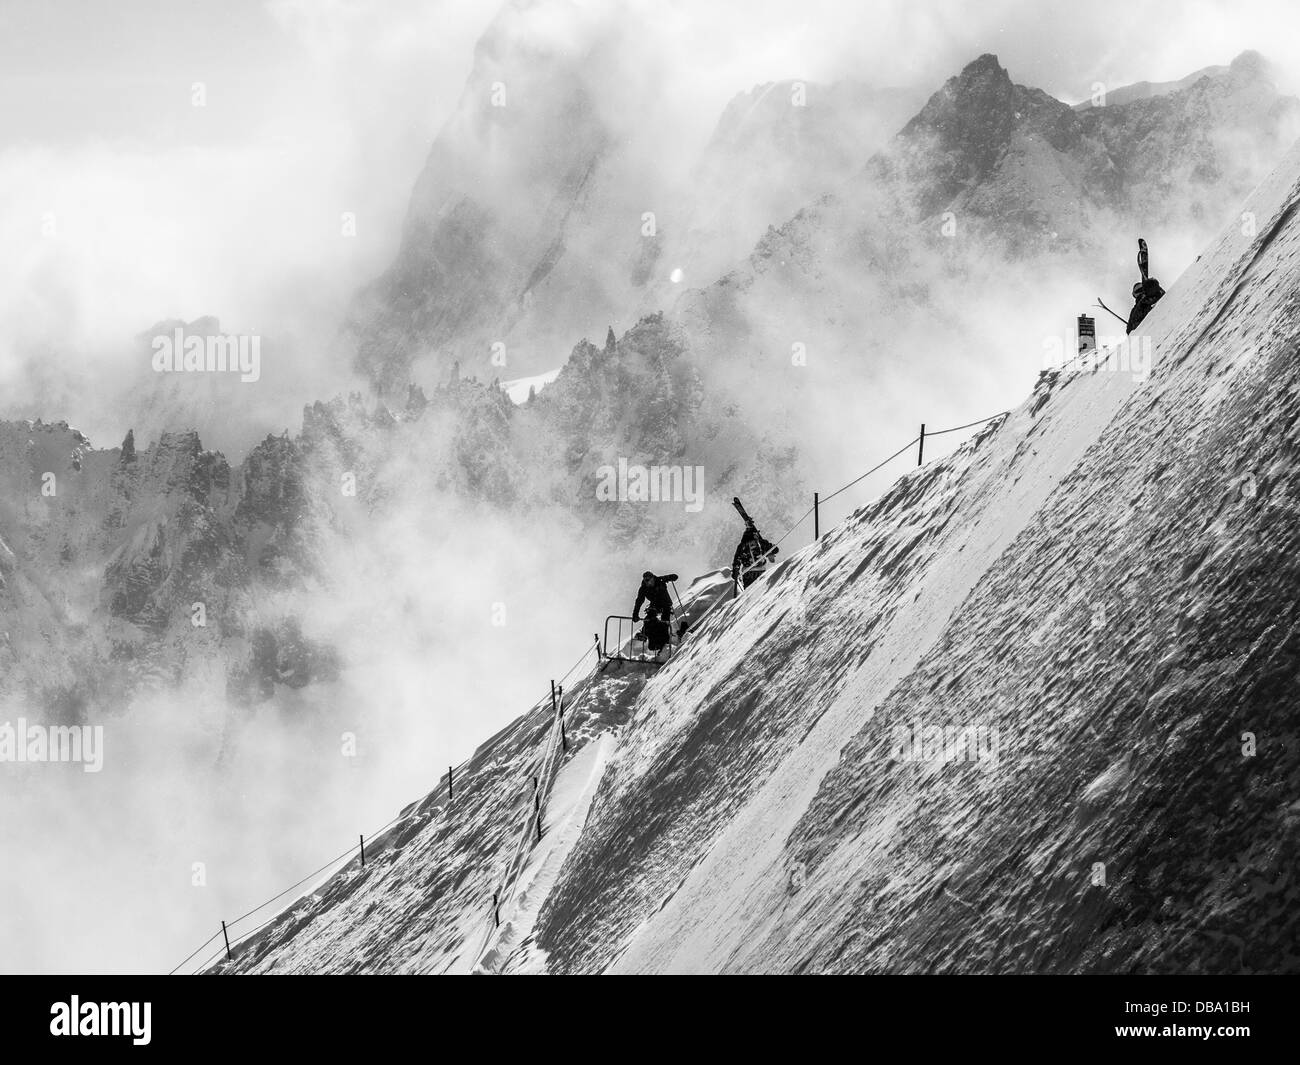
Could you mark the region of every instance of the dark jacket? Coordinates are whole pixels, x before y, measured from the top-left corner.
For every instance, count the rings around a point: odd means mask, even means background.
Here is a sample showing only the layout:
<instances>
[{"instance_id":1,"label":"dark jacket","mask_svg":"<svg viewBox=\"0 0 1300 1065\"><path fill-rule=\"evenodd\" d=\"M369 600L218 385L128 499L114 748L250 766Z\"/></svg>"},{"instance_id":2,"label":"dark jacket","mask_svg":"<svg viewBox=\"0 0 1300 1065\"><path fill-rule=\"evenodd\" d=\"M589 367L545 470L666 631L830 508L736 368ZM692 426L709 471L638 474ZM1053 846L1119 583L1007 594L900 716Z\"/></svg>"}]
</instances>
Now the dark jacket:
<instances>
[{"instance_id":1,"label":"dark jacket","mask_svg":"<svg viewBox=\"0 0 1300 1065\"><path fill-rule=\"evenodd\" d=\"M779 550L772 544L764 539L755 527L750 525L746 529L733 557L732 574L733 581L744 575L746 585L757 577L765 567L768 559L773 558Z\"/></svg>"},{"instance_id":2,"label":"dark jacket","mask_svg":"<svg viewBox=\"0 0 1300 1065\"><path fill-rule=\"evenodd\" d=\"M675 573L655 577L651 580L643 580L638 592L632 615L634 620L638 620L643 603L647 604L650 612L660 612L666 617L671 615L673 603L668 584L679 579Z\"/></svg>"},{"instance_id":3,"label":"dark jacket","mask_svg":"<svg viewBox=\"0 0 1300 1065\"><path fill-rule=\"evenodd\" d=\"M1126 334L1131 334L1165 293L1157 279L1149 278L1135 285L1133 292L1135 302L1126 326Z\"/></svg>"}]
</instances>

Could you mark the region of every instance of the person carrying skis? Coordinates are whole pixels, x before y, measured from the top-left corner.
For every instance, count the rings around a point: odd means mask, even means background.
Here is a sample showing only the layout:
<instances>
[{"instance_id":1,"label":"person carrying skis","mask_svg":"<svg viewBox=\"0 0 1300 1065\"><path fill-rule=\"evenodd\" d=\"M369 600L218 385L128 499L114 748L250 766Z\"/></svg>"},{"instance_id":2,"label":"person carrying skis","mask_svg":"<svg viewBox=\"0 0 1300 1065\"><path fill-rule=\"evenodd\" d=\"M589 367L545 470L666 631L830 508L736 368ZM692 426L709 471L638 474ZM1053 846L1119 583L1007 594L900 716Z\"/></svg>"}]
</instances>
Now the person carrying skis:
<instances>
[{"instance_id":1,"label":"person carrying skis","mask_svg":"<svg viewBox=\"0 0 1300 1065\"><path fill-rule=\"evenodd\" d=\"M646 615L643 633L649 650L656 653L670 642L673 603L668 585L678 579L677 574L656 575L649 571L645 571L635 601L632 617L634 623L640 621L642 604L646 605Z\"/></svg>"},{"instance_id":2,"label":"person carrying skis","mask_svg":"<svg viewBox=\"0 0 1300 1065\"><path fill-rule=\"evenodd\" d=\"M1139 238L1138 264L1142 280L1134 285L1132 292L1135 302L1126 325L1126 335L1131 334L1165 293L1157 279L1148 276L1148 249L1144 239Z\"/></svg>"},{"instance_id":3,"label":"person carrying skis","mask_svg":"<svg viewBox=\"0 0 1300 1065\"><path fill-rule=\"evenodd\" d=\"M768 561L778 553L778 548L763 538L737 497L733 502L746 524L745 531L733 557L732 574L733 583L740 581L743 588L748 588L764 571Z\"/></svg>"}]
</instances>

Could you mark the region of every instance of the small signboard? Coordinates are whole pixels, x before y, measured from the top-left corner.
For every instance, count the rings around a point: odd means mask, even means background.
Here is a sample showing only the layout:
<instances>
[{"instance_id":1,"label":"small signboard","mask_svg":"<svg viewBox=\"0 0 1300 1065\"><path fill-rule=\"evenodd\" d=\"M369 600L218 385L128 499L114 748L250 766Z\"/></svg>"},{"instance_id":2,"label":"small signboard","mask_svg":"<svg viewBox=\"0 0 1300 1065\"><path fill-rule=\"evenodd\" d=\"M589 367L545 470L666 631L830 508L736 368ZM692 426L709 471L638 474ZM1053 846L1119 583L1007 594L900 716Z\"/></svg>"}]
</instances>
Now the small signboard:
<instances>
[{"instance_id":1,"label":"small signboard","mask_svg":"<svg viewBox=\"0 0 1300 1065\"><path fill-rule=\"evenodd\" d=\"M1085 315L1079 315L1077 321L1078 353L1096 349L1095 318Z\"/></svg>"}]
</instances>

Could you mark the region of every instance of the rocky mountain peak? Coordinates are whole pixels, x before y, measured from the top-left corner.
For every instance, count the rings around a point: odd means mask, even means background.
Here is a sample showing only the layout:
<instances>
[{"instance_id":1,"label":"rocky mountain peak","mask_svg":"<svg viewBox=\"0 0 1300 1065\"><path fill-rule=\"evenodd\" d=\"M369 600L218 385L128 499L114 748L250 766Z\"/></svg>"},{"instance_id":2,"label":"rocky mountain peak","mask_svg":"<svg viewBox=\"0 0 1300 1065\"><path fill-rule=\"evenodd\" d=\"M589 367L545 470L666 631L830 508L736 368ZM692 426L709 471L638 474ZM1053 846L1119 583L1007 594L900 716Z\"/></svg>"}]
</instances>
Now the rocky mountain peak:
<instances>
[{"instance_id":1,"label":"rocky mountain peak","mask_svg":"<svg viewBox=\"0 0 1300 1065\"><path fill-rule=\"evenodd\" d=\"M963 187L982 181L992 173L1021 124L1049 125L1068 107L1039 91L1017 86L993 54L985 54L973 61L935 93L917 115L902 129L890 153L902 158L910 180L927 179L917 202L923 216L941 208ZM914 164L923 163L926 174L910 174L909 156Z\"/></svg>"},{"instance_id":2,"label":"rocky mountain peak","mask_svg":"<svg viewBox=\"0 0 1300 1065\"><path fill-rule=\"evenodd\" d=\"M1273 78L1272 64L1256 50L1246 50L1234 58L1229 65L1230 76L1239 80L1263 80L1272 82Z\"/></svg>"}]
</instances>

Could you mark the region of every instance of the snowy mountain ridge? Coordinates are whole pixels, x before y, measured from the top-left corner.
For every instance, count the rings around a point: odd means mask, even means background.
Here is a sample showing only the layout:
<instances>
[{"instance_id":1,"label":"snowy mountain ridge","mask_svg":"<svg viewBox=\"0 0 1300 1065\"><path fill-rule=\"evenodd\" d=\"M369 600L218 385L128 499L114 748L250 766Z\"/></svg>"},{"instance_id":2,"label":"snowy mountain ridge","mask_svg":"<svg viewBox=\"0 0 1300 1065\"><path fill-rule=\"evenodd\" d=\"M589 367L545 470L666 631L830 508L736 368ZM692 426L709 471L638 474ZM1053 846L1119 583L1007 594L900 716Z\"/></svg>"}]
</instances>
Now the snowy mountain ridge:
<instances>
[{"instance_id":1,"label":"snowy mountain ridge","mask_svg":"<svg viewBox=\"0 0 1300 1065\"><path fill-rule=\"evenodd\" d=\"M1047 371L1025 403L946 458L917 470L813 544L784 558L750 593L720 608L653 678L595 674L588 733L607 736L596 754L575 743L555 803L564 846L526 903L527 941L501 940L488 968L560 972L1167 972L1285 971L1299 966L1294 862L1300 854L1300 759L1292 702L1300 665L1300 606L1292 593L1300 570L1300 364L1300 148L1295 148L1243 207L1259 227L1228 226L1150 315L1136 339L1152 344L1154 369L1147 379L1101 366ZM328 884L294 916L255 935L221 971L465 971L492 906L484 893L526 813L526 783L549 717L543 705L479 749L469 770L484 775L455 816L418 818L416 806L391 833L387 860ZM900 735L954 727L993 731L996 757L960 757L899 743ZM475 846L448 844L465 832Z\"/></svg>"},{"instance_id":2,"label":"snowy mountain ridge","mask_svg":"<svg viewBox=\"0 0 1300 1065\"><path fill-rule=\"evenodd\" d=\"M346 332L356 343L358 369L387 397L444 376L453 361L484 378L500 371L503 351L515 377L553 367L578 337L663 310L694 327L690 345L706 364L732 362L736 350L786 353L794 335L837 353L865 336L859 309L839 301L874 291L873 308L890 308L903 297L939 303L961 299L962 268L981 274L1025 261L1025 277L1045 266L1097 273L1136 227L1155 242L1188 230L1199 248L1300 131L1300 103L1279 93L1264 59L1250 52L1166 86L1117 88L1104 107L1077 108L1012 80L993 55L980 56L928 97L916 89L872 89L857 83L768 82L731 100L686 180L665 174L651 133L660 117L646 100L630 101L631 88L654 74L610 60L631 31L601 9L561 0L509 0L483 35L457 110L439 132L414 188L395 261L354 300ZM735 298L769 270L788 290L759 290L748 307ZM962 219L956 240L933 241L944 211ZM570 22L575 39L557 43L554 26Z\"/></svg>"}]
</instances>

